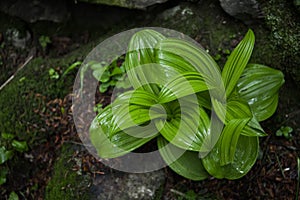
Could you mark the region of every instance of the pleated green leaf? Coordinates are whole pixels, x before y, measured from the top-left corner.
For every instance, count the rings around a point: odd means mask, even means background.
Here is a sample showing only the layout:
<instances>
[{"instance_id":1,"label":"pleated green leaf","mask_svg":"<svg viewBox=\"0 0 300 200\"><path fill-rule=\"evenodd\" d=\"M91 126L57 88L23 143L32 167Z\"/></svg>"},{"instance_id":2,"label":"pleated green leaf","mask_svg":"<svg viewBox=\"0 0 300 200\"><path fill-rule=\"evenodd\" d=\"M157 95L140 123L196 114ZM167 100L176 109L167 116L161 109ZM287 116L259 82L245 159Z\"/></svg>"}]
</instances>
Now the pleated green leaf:
<instances>
[{"instance_id":1,"label":"pleated green leaf","mask_svg":"<svg viewBox=\"0 0 300 200\"><path fill-rule=\"evenodd\" d=\"M146 143L157 136L157 134L153 134L149 137L141 138L134 137L129 134L130 130L121 130L119 129L115 131L111 131L112 121L113 115L111 106L107 106L102 112L97 115L97 116L93 121L90 127L90 139L92 143L96 149L98 154L102 158L113 158L118 157L124 155L129 152L132 151Z\"/></svg>"},{"instance_id":2,"label":"pleated green leaf","mask_svg":"<svg viewBox=\"0 0 300 200\"><path fill-rule=\"evenodd\" d=\"M226 95L228 98L236 86L237 83L247 64L251 56L254 45L255 37L253 32L250 28L249 30L243 39L233 51L230 55L226 63L222 72L222 77L226 90Z\"/></svg>"},{"instance_id":3,"label":"pleated green leaf","mask_svg":"<svg viewBox=\"0 0 300 200\"><path fill-rule=\"evenodd\" d=\"M159 151L162 157L169 167L178 174L186 178L197 181L206 179L208 176L208 174L204 168L200 159L197 152L187 151L179 148L173 145L166 140L162 137L158 137L158 145Z\"/></svg>"},{"instance_id":4,"label":"pleated green leaf","mask_svg":"<svg viewBox=\"0 0 300 200\"><path fill-rule=\"evenodd\" d=\"M203 91L208 90L208 87L203 77L197 72L186 72L174 77L174 79L169 81L161 90L158 96L159 100L160 103L164 103L172 101L176 99Z\"/></svg>"},{"instance_id":5,"label":"pleated green leaf","mask_svg":"<svg viewBox=\"0 0 300 200\"><path fill-rule=\"evenodd\" d=\"M149 84L143 85L140 83L143 82L150 83L145 74L141 73L137 73L132 69L140 66L146 64L155 63L154 54L154 48L157 43L165 38L163 35L153 30L146 29L138 32L133 35L129 43L128 50L125 60L125 68L128 75L129 80L132 86L136 89L142 87L146 90L157 94L159 90L157 86ZM151 73L155 73L154 71ZM144 71L139 71L142 72Z\"/></svg>"},{"instance_id":6,"label":"pleated green leaf","mask_svg":"<svg viewBox=\"0 0 300 200\"><path fill-rule=\"evenodd\" d=\"M124 92L123 95L116 99L112 104L112 113L113 115L111 120L112 122L111 129L113 133L119 130L126 130L129 135L140 138L143 137L150 137L158 132L156 128L154 123L149 123L151 120L159 118L162 119L167 119L166 113L163 109L163 107L156 107L156 109L151 109L152 107L156 105L156 101L155 97L152 93L142 90L137 90L133 91ZM150 113L150 109L152 111L150 115Z\"/></svg>"},{"instance_id":7,"label":"pleated green leaf","mask_svg":"<svg viewBox=\"0 0 300 200\"><path fill-rule=\"evenodd\" d=\"M174 145L180 148L189 150L194 151L200 151L202 144L204 140L209 134L209 128L210 122L209 118L206 113L205 110L197 105L187 105L185 106L178 103L174 103L170 106L171 111L173 115L171 118L166 121L160 120L155 122L160 132L163 137Z\"/></svg>"},{"instance_id":8,"label":"pleated green leaf","mask_svg":"<svg viewBox=\"0 0 300 200\"><path fill-rule=\"evenodd\" d=\"M226 111L227 111L226 115L226 119L229 121L233 119L242 119L249 118L251 119L242 131L241 135L250 136L266 136L266 134L260 125L258 121L254 115L253 115L249 106L243 99L233 99L235 100L230 100L227 104Z\"/></svg>"},{"instance_id":9,"label":"pleated green leaf","mask_svg":"<svg viewBox=\"0 0 300 200\"><path fill-rule=\"evenodd\" d=\"M216 92L211 92L211 95L215 96L218 99L223 98L224 94L224 89L220 70L218 66L210 55L203 49L187 41L173 38L168 38L160 41L156 46L155 53L156 63L163 65L170 66L174 69L180 73L190 72L195 71L199 73L203 77L206 84L215 88Z\"/></svg>"},{"instance_id":10,"label":"pleated green leaf","mask_svg":"<svg viewBox=\"0 0 300 200\"><path fill-rule=\"evenodd\" d=\"M277 108L278 100L278 94L279 88L283 85L284 81L284 77L282 72L278 70L273 69L263 65L255 64L249 64L244 71L239 80L237 86L237 90L241 98L247 101L251 108L253 113L256 117L258 121L262 121L272 116Z\"/></svg>"},{"instance_id":11,"label":"pleated green leaf","mask_svg":"<svg viewBox=\"0 0 300 200\"><path fill-rule=\"evenodd\" d=\"M238 179L247 174L254 164L257 158L259 150L259 144L258 137L249 137L240 135L237 143L233 160L230 164L225 165L221 165L221 159L220 155L221 151L220 139L217 144L214 148L206 157L202 159L203 166L207 170L209 174L219 179L226 178L231 180Z\"/></svg>"},{"instance_id":12,"label":"pleated green leaf","mask_svg":"<svg viewBox=\"0 0 300 200\"><path fill-rule=\"evenodd\" d=\"M237 144L241 132L250 119L251 118L248 118L244 119L233 119L229 121L223 130L223 131L220 138L220 165L223 166L229 164L233 162Z\"/></svg>"}]
</instances>

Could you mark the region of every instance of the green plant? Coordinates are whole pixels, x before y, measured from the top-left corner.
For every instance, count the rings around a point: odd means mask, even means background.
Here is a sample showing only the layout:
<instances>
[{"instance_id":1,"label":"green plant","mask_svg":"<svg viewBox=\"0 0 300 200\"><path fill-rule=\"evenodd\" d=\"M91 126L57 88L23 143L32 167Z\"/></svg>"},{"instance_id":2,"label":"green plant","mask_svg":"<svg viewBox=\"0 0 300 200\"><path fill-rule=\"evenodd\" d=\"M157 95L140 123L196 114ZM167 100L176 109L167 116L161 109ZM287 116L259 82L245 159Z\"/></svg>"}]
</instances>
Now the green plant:
<instances>
[{"instance_id":1,"label":"green plant","mask_svg":"<svg viewBox=\"0 0 300 200\"><path fill-rule=\"evenodd\" d=\"M14 192L11 192L9 196L9 199L7 200L19 200L19 199L18 195Z\"/></svg>"},{"instance_id":2,"label":"green plant","mask_svg":"<svg viewBox=\"0 0 300 200\"><path fill-rule=\"evenodd\" d=\"M88 68L91 68L93 72L92 73L95 79L99 81L100 85L99 86L99 93L103 93L107 92L109 88L115 87L120 88L127 89L131 86L130 85L127 78L124 73L125 73L125 71L124 66L119 64L124 60L124 57L122 56L119 58L115 58L111 64L109 64L105 62L101 62L91 61L84 66L83 67L80 74L81 78L81 82L83 80L84 76L85 73Z\"/></svg>"},{"instance_id":3,"label":"green plant","mask_svg":"<svg viewBox=\"0 0 300 200\"><path fill-rule=\"evenodd\" d=\"M100 62L90 62L89 64L91 68L93 71L93 75L100 83L99 89L100 93L104 93L111 87L115 87L118 81L118 86L126 89L127 87L128 89L129 85L126 81L124 73L125 73L125 70L123 65L119 66L120 61L124 60L124 56L120 58L115 58L111 64L108 64L104 62L98 63Z\"/></svg>"},{"instance_id":4,"label":"green plant","mask_svg":"<svg viewBox=\"0 0 300 200\"><path fill-rule=\"evenodd\" d=\"M59 74L55 69L51 68L48 70L48 72L50 79L59 79L60 75L59 77Z\"/></svg>"},{"instance_id":5,"label":"green plant","mask_svg":"<svg viewBox=\"0 0 300 200\"><path fill-rule=\"evenodd\" d=\"M43 50L44 51L45 51L48 45L49 43L50 45L51 41L49 37L50 36L41 35L39 38L39 42Z\"/></svg>"},{"instance_id":6,"label":"green plant","mask_svg":"<svg viewBox=\"0 0 300 200\"><path fill-rule=\"evenodd\" d=\"M280 137L283 136L287 139L289 140L292 139L292 135L291 133L293 132L293 128L292 128L288 126L281 126L281 128L276 131L276 136Z\"/></svg>"},{"instance_id":7,"label":"green plant","mask_svg":"<svg viewBox=\"0 0 300 200\"><path fill-rule=\"evenodd\" d=\"M15 137L15 135L7 133L3 133L1 134L0 145L0 185L4 184L6 181L6 177L9 171L7 165L5 164L9 161L8 160L12 159L15 153L18 152L24 152L28 150L28 147L26 141L21 141L14 139Z\"/></svg>"},{"instance_id":8,"label":"green plant","mask_svg":"<svg viewBox=\"0 0 300 200\"><path fill-rule=\"evenodd\" d=\"M243 176L251 169L257 158L259 150L259 137L266 135L259 122L268 118L275 112L278 101L278 90L284 82L283 75L280 71L258 64L248 64L254 45L254 34L250 29L244 38L231 53L222 71L207 52L194 44L181 39L167 38L154 30L142 30L133 35L130 41L124 64L128 77L133 89L120 95L97 115L90 126L90 138L100 157L105 158L115 158L126 154L156 138L159 151L162 157L172 170L185 177L194 180L203 180L210 175L218 178L237 179Z\"/></svg>"}]
</instances>

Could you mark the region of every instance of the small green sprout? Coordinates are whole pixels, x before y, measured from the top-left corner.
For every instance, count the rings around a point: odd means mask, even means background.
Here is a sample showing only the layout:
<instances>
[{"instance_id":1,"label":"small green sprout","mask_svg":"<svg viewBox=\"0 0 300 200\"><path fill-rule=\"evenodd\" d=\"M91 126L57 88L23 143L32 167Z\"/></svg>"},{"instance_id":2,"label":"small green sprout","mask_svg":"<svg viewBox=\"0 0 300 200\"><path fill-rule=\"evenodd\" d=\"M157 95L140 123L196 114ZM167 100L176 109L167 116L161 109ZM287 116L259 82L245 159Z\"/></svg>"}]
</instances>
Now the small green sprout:
<instances>
[{"instance_id":1,"label":"small green sprout","mask_svg":"<svg viewBox=\"0 0 300 200\"><path fill-rule=\"evenodd\" d=\"M39 38L39 42L41 46L43 49L43 51L45 51L49 43L50 45L51 41L49 37L47 36L41 35Z\"/></svg>"},{"instance_id":2,"label":"small green sprout","mask_svg":"<svg viewBox=\"0 0 300 200\"><path fill-rule=\"evenodd\" d=\"M292 139L292 135L291 133L293 132L293 128L292 128L288 126L281 126L281 128L276 131L276 136L280 136L279 137L283 136L287 139L289 140Z\"/></svg>"},{"instance_id":3,"label":"small green sprout","mask_svg":"<svg viewBox=\"0 0 300 200\"><path fill-rule=\"evenodd\" d=\"M59 75L57 71L55 69L51 68L50 68L48 72L50 79L59 79Z\"/></svg>"}]
</instances>

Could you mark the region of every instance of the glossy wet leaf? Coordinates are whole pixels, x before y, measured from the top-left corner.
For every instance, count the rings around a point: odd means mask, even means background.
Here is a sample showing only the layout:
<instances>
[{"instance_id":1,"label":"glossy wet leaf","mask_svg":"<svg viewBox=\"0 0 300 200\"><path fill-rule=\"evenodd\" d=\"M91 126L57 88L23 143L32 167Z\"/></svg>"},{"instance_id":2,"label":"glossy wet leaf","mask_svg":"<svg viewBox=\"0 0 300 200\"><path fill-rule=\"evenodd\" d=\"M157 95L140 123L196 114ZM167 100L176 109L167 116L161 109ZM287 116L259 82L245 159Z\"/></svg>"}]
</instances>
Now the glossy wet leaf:
<instances>
[{"instance_id":1,"label":"glossy wet leaf","mask_svg":"<svg viewBox=\"0 0 300 200\"><path fill-rule=\"evenodd\" d=\"M254 115L253 115L251 110L249 106L244 100L240 99L236 99L234 100L230 100L227 104L226 111L227 111L226 115L226 119L228 120L237 119L241 119L250 118L250 120L242 131L241 135L242 134L246 136L266 136L266 134L262 128Z\"/></svg>"},{"instance_id":2,"label":"glossy wet leaf","mask_svg":"<svg viewBox=\"0 0 300 200\"><path fill-rule=\"evenodd\" d=\"M114 131L111 130L112 124L112 109L110 105L104 109L97 116L93 121L90 127L90 139L92 143L96 149L98 154L102 158L113 158L121 156L139 147L152 139L158 135L153 135L147 138L140 138L134 137L127 133L128 130L121 130L117 129Z\"/></svg>"},{"instance_id":3,"label":"glossy wet leaf","mask_svg":"<svg viewBox=\"0 0 300 200\"><path fill-rule=\"evenodd\" d=\"M202 108L192 104L186 105L181 104L177 103L173 103L171 106L173 117L166 121L161 120L155 122L162 136L177 147L193 151L200 151L204 139L209 133L209 129L210 121L206 113Z\"/></svg>"},{"instance_id":4,"label":"glossy wet leaf","mask_svg":"<svg viewBox=\"0 0 300 200\"><path fill-rule=\"evenodd\" d=\"M99 111L90 128L90 138L100 157L105 158L116 158L136 149L154 138L158 136L158 145L160 153L166 162L176 173L193 180L202 180L208 176L206 170L213 176L217 178L237 179L245 175L251 168L256 161L259 145L258 137L266 135L259 122L273 114L278 102L278 90L284 81L282 73L261 65L248 65L254 44L254 34L250 29L244 38L229 56L222 73L216 63L205 50L194 44L181 39L167 38L153 30L142 30L133 35L130 41L124 64L128 77L133 89L118 95L114 102L104 109ZM122 68L111 72L116 75L114 80L123 80L118 74L122 72Z\"/></svg>"},{"instance_id":5,"label":"glossy wet leaf","mask_svg":"<svg viewBox=\"0 0 300 200\"><path fill-rule=\"evenodd\" d=\"M250 119L251 118L246 118L244 119L233 119L229 121L223 130L223 131L220 138L220 165L222 166L227 165L233 162L237 144L238 140L243 129Z\"/></svg>"},{"instance_id":6,"label":"glossy wet leaf","mask_svg":"<svg viewBox=\"0 0 300 200\"><path fill-rule=\"evenodd\" d=\"M158 96L159 96L159 101L160 103L164 103L172 101L176 99L203 91L208 90L208 87L205 81L205 80L199 73L195 72L189 72L187 73L183 73L178 76L174 77L174 79L170 80L161 90Z\"/></svg>"},{"instance_id":7,"label":"glossy wet leaf","mask_svg":"<svg viewBox=\"0 0 300 200\"><path fill-rule=\"evenodd\" d=\"M233 161L229 164L221 166L221 160L220 156L221 150L220 139L214 149L204 158L202 159L203 165L209 174L219 179L226 178L231 180L240 178L248 173L254 164L257 158L259 147L258 137L249 137L241 135L240 136L237 143Z\"/></svg>"},{"instance_id":8,"label":"glossy wet leaf","mask_svg":"<svg viewBox=\"0 0 300 200\"><path fill-rule=\"evenodd\" d=\"M161 41L157 44L155 54L156 62L164 66L170 66L174 69L180 73L191 72L195 71L199 73L203 78L205 83L209 86L213 87L218 91L215 93L211 93L211 95L215 95L217 99L218 98L223 98L223 94L224 90L219 67L217 65L211 56L203 49L187 41L173 38L169 38Z\"/></svg>"},{"instance_id":9,"label":"glossy wet leaf","mask_svg":"<svg viewBox=\"0 0 300 200\"><path fill-rule=\"evenodd\" d=\"M154 56L154 48L157 43L165 38L163 35L155 31L146 29L138 32L133 35L129 43L128 50L126 56L124 65L129 79L132 86L136 89L143 87L144 89L153 93L159 92L157 86L149 85L144 85L140 84L141 81L148 83L152 82L147 80L146 76L141 73L137 76L133 69L142 65L147 64L155 63Z\"/></svg>"},{"instance_id":10,"label":"glossy wet leaf","mask_svg":"<svg viewBox=\"0 0 300 200\"><path fill-rule=\"evenodd\" d=\"M226 95L228 98L236 86L237 83L246 66L247 65L253 50L255 38L254 34L252 30L249 30L243 39L233 51L226 62L224 68L222 72L222 79L223 79L226 90Z\"/></svg>"},{"instance_id":11,"label":"glossy wet leaf","mask_svg":"<svg viewBox=\"0 0 300 200\"><path fill-rule=\"evenodd\" d=\"M249 64L244 71L239 80L237 85L237 89L240 97L247 101L251 108L253 113L256 117L258 121L262 121L268 118L273 115L277 107L278 101L278 92L280 88L284 82L284 78L282 72L278 70L273 69L263 65L255 64Z\"/></svg>"},{"instance_id":12,"label":"glossy wet leaf","mask_svg":"<svg viewBox=\"0 0 300 200\"><path fill-rule=\"evenodd\" d=\"M181 149L173 145L163 138L162 137L158 137L158 145L159 151L164 160L173 171L186 178L197 181L206 179L208 176L208 174L204 168L200 159L197 152L188 151L183 149Z\"/></svg>"}]
</instances>

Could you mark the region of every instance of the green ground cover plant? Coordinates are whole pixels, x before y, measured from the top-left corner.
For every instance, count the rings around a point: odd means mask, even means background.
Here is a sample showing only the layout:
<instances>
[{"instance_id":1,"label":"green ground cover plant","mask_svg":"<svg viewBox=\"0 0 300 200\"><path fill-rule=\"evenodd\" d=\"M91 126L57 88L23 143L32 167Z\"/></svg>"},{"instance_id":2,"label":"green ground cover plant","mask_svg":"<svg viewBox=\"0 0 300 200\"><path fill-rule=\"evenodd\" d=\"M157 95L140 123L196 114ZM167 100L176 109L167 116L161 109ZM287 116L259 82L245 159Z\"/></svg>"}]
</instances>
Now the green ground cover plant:
<instances>
[{"instance_id":1,"label":"green ground cover plant","mask_svg":"<svg viewBox=\"0 0 300 200\"><path fill-rule=\"evenodd\" d=\"M208 53L198 45L182 39L169 38L153 30L147 29L135 33L130 40L124 63L126 73L133 89L125 92L120 95L109 105L99 112L93 121L90 128L90 139L101 158L115 158L126 154L156 138L158 149L162 157L172 170L184 177L193 180L203 180L210 176L218 178L237 179L247 174L256 161L259 150L259 137L267 136L259 122L266 120L274 114L278 103L278 92L285 80L282 72L260 64L249 64L255 40L254 32L250 29L243 39L230 54L222 70Z\"/></svg>"}]
</instances>

